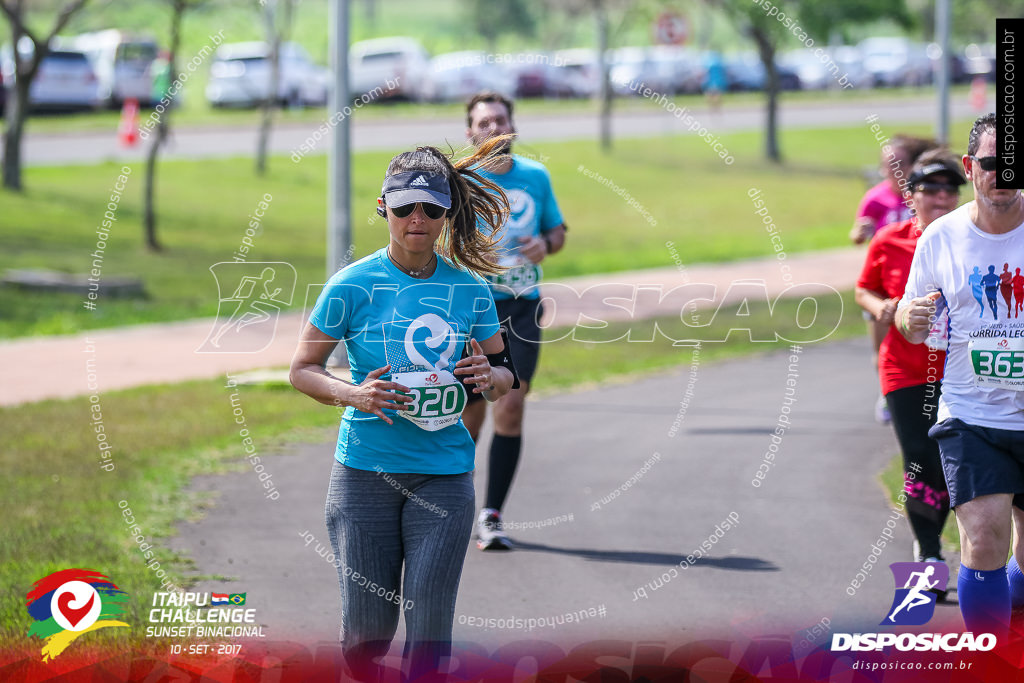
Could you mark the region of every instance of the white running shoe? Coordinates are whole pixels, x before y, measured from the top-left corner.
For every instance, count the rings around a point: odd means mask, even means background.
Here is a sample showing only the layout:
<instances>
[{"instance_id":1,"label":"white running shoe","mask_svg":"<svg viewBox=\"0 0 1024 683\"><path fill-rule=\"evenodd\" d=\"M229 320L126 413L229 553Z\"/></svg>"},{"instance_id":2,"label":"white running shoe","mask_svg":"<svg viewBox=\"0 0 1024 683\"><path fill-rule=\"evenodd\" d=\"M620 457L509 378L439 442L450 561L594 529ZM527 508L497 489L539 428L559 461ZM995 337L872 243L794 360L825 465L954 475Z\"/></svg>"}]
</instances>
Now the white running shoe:
<instances>
[{"instance_id":1,"label":"white running shoe","mask_svg":"<svg viewBox=\"0 0 1024 683\"><path fill-rule=\"evenodd\" d=\"M514 546L502 530L500 512L490 508L482 508L477 521L477 547L482 550L509 550Z\"/></svg>"}]
</instances>

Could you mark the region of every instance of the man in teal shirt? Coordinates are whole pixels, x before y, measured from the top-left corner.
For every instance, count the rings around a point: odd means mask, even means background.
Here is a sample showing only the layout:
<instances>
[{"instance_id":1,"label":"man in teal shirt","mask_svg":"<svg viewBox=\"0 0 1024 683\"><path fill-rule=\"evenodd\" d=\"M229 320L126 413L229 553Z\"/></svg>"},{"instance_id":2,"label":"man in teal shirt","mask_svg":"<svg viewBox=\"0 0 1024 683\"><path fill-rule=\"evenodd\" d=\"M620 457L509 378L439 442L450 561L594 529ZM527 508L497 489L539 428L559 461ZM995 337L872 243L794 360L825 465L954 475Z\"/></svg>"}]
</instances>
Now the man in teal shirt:
<instances>
[{"instance_id":1,"label":"man in teal shirt","mask_svg":"<svg viewBox=\"0 0 1024 683\"><path fill-rule=\"evenodd\" d=\"M566 228L552 189L548 171L542 164L518 155L513 155L480 170L480 174L503 189L509 200L510 214L500 233L499 262L508 269L501 275L491 279L491 291L496 304L499 322L508 329L510 351L521 385L493 403L494 434L490 448L486 499L477 522L478 548L485 550L506 550L513 547L501 527L501 510L511 486L520 457L525 396L537 364L540 347L539 320L543 311L539 289L542 262L550 255L558 252L564 245ZM516 133L512 118L513 102L496 92L484 91L474 96L467 104L467 138L476 146L493 137ZM486 413L486 402L472 399L463 414L464 423L476 441Z\"/></svg>"}]
</instances>

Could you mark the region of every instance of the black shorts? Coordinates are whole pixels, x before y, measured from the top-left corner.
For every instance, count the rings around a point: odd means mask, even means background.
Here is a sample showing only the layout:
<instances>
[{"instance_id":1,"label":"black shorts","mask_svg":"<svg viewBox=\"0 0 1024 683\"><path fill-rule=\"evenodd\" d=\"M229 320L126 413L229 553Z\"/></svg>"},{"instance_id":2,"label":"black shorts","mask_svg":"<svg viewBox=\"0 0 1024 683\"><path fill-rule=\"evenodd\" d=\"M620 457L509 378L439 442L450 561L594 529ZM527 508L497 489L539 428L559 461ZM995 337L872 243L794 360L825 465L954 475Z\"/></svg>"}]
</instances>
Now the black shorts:
<instances>
[{"instance_id":1,"label":"black shorts","mask_svg":"<svg viewBox=\"0 0 1024 683\"><path fill-rule=\"evenodd\" d=\"M543 313L543 306L540 299L516 299L499 300L495 302L499 324L508 330L511 357L519 379L527 382L531 381L538 365L541 336L539 321ZM482 395L469 392L469 403L483 399Z\"/></svg>"},{"instance_id":2,"label":"black shorts","mask_svg":"<svg viewBox=\"0 0 1024 683\"><path fill-rule=\"evenodd\" d=\"M1024 510L1024 431L999 429L970 425L957 418L949 418L937 424L929 430L929 436L938 442L950 498L950 507L955 507L980 496L1005 493L1013 494L1013 505Z\"/></svg>"}]
</instances>

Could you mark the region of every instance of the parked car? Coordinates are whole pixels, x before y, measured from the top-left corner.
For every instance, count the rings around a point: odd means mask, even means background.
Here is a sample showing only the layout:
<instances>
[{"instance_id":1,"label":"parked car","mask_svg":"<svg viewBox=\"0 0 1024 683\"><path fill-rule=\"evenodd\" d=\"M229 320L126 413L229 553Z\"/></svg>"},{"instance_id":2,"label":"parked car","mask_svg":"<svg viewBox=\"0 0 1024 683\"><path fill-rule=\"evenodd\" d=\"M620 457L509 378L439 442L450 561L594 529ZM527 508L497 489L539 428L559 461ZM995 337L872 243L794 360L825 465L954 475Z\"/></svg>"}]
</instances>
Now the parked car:
<instances>
[{"instance_id":1,"label":"parked car","mask_svg":"<svg viewBox=\"0 0 1024 683\"><path fill-rule=\"evenodd\" d=\"M132 98L143 104L151 104L153 87L153 64L158 55L158 46L152 38L128 34L120 30L113 29L82 34L60 43L82 51L88 55L100 84L100 96L104 104L111 107L118 107L127 99Z\"/></svg>"},{"instance_id":2,"label":"parked car","mask_svg":"<svg viewBox=\"0 0 1024 683\"><path fill-rule=\"evenodd\" d=\"M556 57L545 53L520 53L509 56L507 67L514 81L516 97L569 97L574 96L567 72L558 66Z\"/></svg>"},{"instance_id":3,"label":"parked car","mask_svg":"<svg viewBox=\"0 0 1024 683\"><path fill-rule=\"evenodd\" d=\"M360 41L352 44L349 53L350 91L355 98L381 87L386 89L383 97L400 98L418 101L425 99L430 91L429 79L431 74L430 57L418 40L406 37L392 37Z\"/></svg>"},{"instance_id":4,"label":"parked car","mask_svg":"<svg viewBox=\"0 0 1024 683\"><path fill-rule=\"evenodd\" d=\"M964 72L964 81L969 81L980 75L988 81L994 81L996 57L994 43L979 45L971 43L965 47L963 56Z\"/></svg>"},{"instance_id":5,"label":"parked car","mask_svg":"<svg viewBox=\"0 0 1024 683\"><path fill-rule=\"evenodd\" d=\"M598 69L597 53L594 49L582 48L559 50L554 55L554 64L561 73L561 79L565 84L567 90L572 97L580 97L589 98L595 96L600 91L600 75Z\"/></svg>"},{"instance_id":6,"label":"parked car","mask_svg":"<svg viewBox=\"0 0 1024 683\"><path fill-rule=\"evenodd\" d=\"M763 63L758 55L753 52L746 52L731 56L726 59L726 70L729 91L740 91L761 90L765 88L766 75ZM785 90L797 90L801 88L801 83L798 75L789 67L776 61L776 69L778 74L780 89Z\"/></svg>"},{"instance_id":7,"label":"parked car","mask_svg":"<svg viewBox=\"0 0 1024 683\"><path fill-rule=\"evenodd\" d=\"M920 86L932 82L932 65L925 46L899 37L868 38L858 45L862 53L864 66L872 75L876 86L896 87L901 86Z\"/></svg>"},{"instance_id":8,"label":"parked car","mask_svg":"<svg viewBox=\"0 0 1024 683\"><path fill-rule=\"evenodd\" d=\"M50 50L43 59L29 90L29 106L31 110L94 109L101 103L100 86L94 70L86 54L82 51L58 48ZM3 73L3 82L13 89L16 78L13 52L9 45L0 50L0 69ZM27 38L19 42L19 50L23 58L31 59L35 47Z\"/></svg>"},{"instance_id":9,"label":"parked car","mask_svg":"<svg viewBox=\"0 0 1024 683\"><path fill-rule=\"evenodd\" d=\"M511 97L515 90L515 80L513 74L503 65L487 59L494 56L481 51L461 51L439 55L430 61L430 77L424 82L425 88L424 97L433 101L444 102L465 101L481 90L493 90Z\"/></svg>"},{"instance_id":10,"label":"parked car","mask_svg":"<svg viewBox=\"0 0 1024 683\"><path fill-rule=\"evenodd\" d=\"M791 50L781 54L778 60L779 64L794 72L799 79L801 88L807 90L836 89L844 87L840 81L845 77L844 82L855 88L864 88L872 86L873 78L863 67L860 52L855 47L845 46L837 46L824 49L822 53L816 55L817 49L806 48Z\"/></svg>"},{"instance_id":11,"label":"parked car","mask_svg":"<svg viewBox=\"0 0 1024 683\"><path fill-rule=\"evenodd\" d=\"M840 76L845 75L853 88L862 89L871 88L874 83L873 75L865 68L861 51L855 46L840 46L832 49L832 59L838 67ZM836 83L835 87L841 87Z\"/></svg>"},{"instance_id":12,"label":"parked car","mask_svg":"<svg viewBox=\"0 0 1024 683\"><path fill-rule=\"evenodd\" d=\"M663 59L657 59L652 48L634 47L623 47L611 52L610 80L613 91L618 95L637 95L641 83L655 92L666 94L674 94L673 71L671 63Z\"/></svg>"},{"instance_id":13,"label":"parked car","mask_svg":"<svg viewBox=\"0 0 1024 683\"><path fill-rule=\"evenodd\" d=\"M655 65L655 71L667 74L670 89L672 93L696 94L700 93L704 76L703 57L694 49L672 46L655 46L651 52L651 58Z\"/></svg>"},{"instance_id":14,"label":"parked car","mask_svg":"<svg viewBox=\"0 0 1024 683\"><path fill-rule=\"evenodd\" d=\"M819 90L828 88L833 76L830 72L828 63L822 61L821 57L812 49L804 48L784 52L779 57L779 63L794 71L799 78L802 90Z\"/></svg>"},{"instance_id":15,"label":"parked car","mask_svg":"<svg viewBox=\"0 0 1024 683\"><path fill-rule=\"evenodd\" d=\"M266 42L247 42L221 45L216 51L210 69L210 77L206 89L206 97L213 107L235 106L239 107L256 106L265 100L269 91L270 72L269 47ZM329 76L326 68L313 64L305 50L295 43L286 42L281 45L280 64L280 78L277 95L280 101L293 106L325 104L327 100Z\"/></svg>"}]
</instances>

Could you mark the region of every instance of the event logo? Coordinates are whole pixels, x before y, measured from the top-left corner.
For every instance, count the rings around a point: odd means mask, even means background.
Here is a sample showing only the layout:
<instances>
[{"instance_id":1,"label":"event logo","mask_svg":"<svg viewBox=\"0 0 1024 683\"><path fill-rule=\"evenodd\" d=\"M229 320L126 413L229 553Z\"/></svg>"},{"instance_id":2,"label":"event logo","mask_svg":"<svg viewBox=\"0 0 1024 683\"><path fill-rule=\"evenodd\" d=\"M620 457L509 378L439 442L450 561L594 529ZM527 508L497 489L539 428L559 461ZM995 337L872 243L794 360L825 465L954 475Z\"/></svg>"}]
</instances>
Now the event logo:
<instances>
[{"instance_id":1,"label":"event logo","mask_svg":"<svg viewBox=\"0 0 1024 683\"><path fill-rule=\"evenodd\" d=\"M27 610L34 621L28 631L28 635L45 640L41 651L43 662L56 658L77 638L86 633L108 627L129 627L128 623L118 620L123 614L127 595L104 575L88 569L73 568L55 572L35 582L26 599Z\"/></svg>"},{"instance_id":2,"label":"event logo","mask_svg":"<svg viewBox=\"0 0 1024 683\"><path fill-rule=\"evenodd\" d=\"M898 562L890 564L895 583L895 595L887 615L879 625L923 625L931 619L935 609L937 594L931 591L938 586L947 586L949 568L943 562Z\"/></svg>"},{"instance_id":3,"label":"event logo","mask_svg":"<svg viewBox=\"0 0 1024 683\"><path fill-rule=\"evenodd\" d=\"M894 598L886 616L880 624L886 626L914 626L926 624L934 614L937 595L931 591L939 586L945 586L948 579L948 569L943 562L897 562L889 565L895 580ZM990 651L997 645L997 637L991 633L896 633L892 632L844 633L832 633L831 651L880 652L888 648L894 648L899 651L937 652Z\"/></svg>"}]
</instances>

